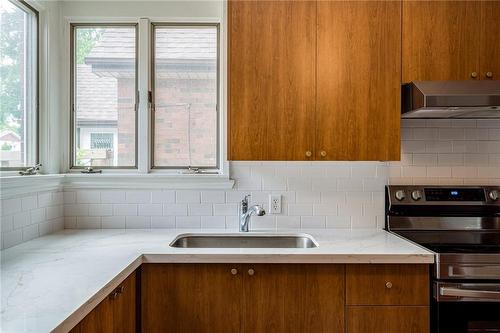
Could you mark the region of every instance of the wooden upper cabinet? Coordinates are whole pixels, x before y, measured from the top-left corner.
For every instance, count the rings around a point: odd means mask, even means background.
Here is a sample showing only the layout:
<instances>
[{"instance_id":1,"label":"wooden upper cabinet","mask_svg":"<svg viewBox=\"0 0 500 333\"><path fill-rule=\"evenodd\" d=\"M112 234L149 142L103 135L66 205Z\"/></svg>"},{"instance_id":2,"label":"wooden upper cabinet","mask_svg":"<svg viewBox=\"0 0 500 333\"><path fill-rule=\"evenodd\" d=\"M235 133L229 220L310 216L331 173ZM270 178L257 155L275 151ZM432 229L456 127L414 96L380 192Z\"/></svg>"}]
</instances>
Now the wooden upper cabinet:
<instances>
[{"instance_id":1,"label":"wooden upper cabinet","mask_svg":"<svg viewBox=\"0 0 500 333\"><path fill-rule=\"evenodd\" d=\"M307 160L306 151L313 151L314 129L315 95L316 12L316 5L314 1L229 1L229 103L229 160Z\"/></svg>"},{"instance_id":2,"label":"wooden upper cabinet","mask_svg":"<svg viewBox=\"0 0 500 333\"><path fill-rule=\"evenodd\" d=\"M401 30L400 19L401 3L394 1L317 1L318 22L317 39L317 102L316 125L316 156L318 160L400 160L400 126Z\"/></svg>"},{"instance_id":3,"label":"wooden upper cabinet","mask_svg":"<svg viewBox=\"0 0 500 333\"><path fill-rule=\"evenodd\" d=\"M474 72L480 79L480 66L479 61L480 47L481 9L480 1L403 1L403 13L402 17L403 35L402 41L403 59L403 83L418 80L467 80L472 78ZM485 37L491 39L488 43L497 45L496 53L498 59L498 34ZM486 24L489 32L491 23L498 20L498 9L497 14ZM499 23L494 24L498 29ZM485 10L488 5L484 5Z\"/></svg>"},{"instance_id":4,"label":"wooden upper cabinet","mask_svg":"<svg viewBox=\"0 0 500 333\"><path fill-rule=\"evenodd\" d=\"M481 66L480 75L481 79L489 79L500 80L500 1L485 1L481 3L481 31L480 48L481 52L480 65Z\"/></svg>"}]
</instances>

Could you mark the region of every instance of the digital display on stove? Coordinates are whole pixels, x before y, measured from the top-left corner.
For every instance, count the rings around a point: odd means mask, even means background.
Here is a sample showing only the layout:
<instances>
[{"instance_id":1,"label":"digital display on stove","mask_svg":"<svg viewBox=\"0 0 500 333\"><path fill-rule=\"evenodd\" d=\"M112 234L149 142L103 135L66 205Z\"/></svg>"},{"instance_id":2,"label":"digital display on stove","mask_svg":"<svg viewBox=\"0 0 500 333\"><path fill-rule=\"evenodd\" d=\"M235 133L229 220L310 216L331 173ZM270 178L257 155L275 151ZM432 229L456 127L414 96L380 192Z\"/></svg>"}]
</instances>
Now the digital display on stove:
<instances>
[{"instance_id":1,"label":"digital display on stove","mask_svg":"<svg viewBox=\"0 0 500 333\"><path fill-rule=\"evenodd\" d=\"M483 189L463 188L465 189L441 188L428 188L424 189L426 201L485 201L485 194Z\"/></svg>"}]
</instances>

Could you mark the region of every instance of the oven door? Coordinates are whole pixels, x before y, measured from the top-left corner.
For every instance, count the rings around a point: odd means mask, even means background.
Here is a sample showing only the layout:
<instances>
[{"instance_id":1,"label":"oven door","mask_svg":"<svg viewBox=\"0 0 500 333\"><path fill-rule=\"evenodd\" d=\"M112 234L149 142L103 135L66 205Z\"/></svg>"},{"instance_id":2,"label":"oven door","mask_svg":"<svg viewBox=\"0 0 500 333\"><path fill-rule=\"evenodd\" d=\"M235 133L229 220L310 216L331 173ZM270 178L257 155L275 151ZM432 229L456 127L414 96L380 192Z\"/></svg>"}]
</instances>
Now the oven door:
<instances>
[{"instance_id":1,"label":"oven door","mask_svg":"<svg viewBox=\"0 0 500 333\"><path fill-rule=\"evenodd\" d=\"M500 333L500 282L496 283L459 283L435 282L433 290L434 295L432 305L432 320L433 332L440 333Z\"/></svg>"}]
</instances>

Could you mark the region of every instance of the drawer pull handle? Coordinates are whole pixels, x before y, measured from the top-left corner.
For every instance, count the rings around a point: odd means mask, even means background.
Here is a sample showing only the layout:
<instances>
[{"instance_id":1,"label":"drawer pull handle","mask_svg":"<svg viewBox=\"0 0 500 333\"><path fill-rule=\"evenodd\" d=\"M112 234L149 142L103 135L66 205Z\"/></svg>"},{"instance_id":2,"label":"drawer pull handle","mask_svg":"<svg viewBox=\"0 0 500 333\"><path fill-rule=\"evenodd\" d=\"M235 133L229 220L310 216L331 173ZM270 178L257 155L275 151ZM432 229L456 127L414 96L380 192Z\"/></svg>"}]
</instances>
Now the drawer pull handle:
<instances>
[{"instance_id":1,"label":"drawer pull handle","mask_svg":"<svg viewBox=\"0 0 500 333\"><path fill-rule=\"evenodd\" d=\"M254 269L249 269L248 271L248 275L253 276L255 273Z\"/></svg>"},{"instance_id":2,"label":"drawer pull handle","mask_svg":"<svg viewBox=\"0 0 500 333\"><path fill-rule=\"evenodd\" d=\"M393 285L392 282L389 281L388 283L387 281L385 285L387 289L391 289Z\"/></svg>"},{"instance_id":3,"label":"drawer pull handle","mask_svg":"<svg viewBox=\"0 0 500 333\"><path fill-rule=\"evenodd\" d=\"M238 272L238 270L234 268L232 270L231 268L231 273L232 275L236 275Z\"/></svg>"}]
</instances>

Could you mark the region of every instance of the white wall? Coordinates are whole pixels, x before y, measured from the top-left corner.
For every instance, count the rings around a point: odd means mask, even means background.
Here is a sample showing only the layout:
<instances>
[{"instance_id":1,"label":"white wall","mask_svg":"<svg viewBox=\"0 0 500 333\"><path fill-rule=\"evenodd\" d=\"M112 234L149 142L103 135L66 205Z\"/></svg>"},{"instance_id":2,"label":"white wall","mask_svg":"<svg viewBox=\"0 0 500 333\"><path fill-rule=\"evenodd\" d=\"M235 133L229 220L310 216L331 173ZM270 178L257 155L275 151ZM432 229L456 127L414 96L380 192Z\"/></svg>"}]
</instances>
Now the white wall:
<instances>
[{"instance_id":1,"label":"white wall","mask_svg":"<svg viewBox=\"0 0 500 333\"><path fill-rule=\"evenodd\" d=\"M500 120L496 119L489 120L402 120L402 157L400 163L390 163L390 181L394 184L455 184L474 185L483 184L500 185Z\"/></svg>"},{"instance_id":2,"label":"white wall","mask_svg":"<svg viewBox=\"0 0 500 333\"><path fill-rule=\"evenodd\" d=\"M63 192L59 191L44 191L25 195L17 196L0 200L0 240L0 248L2 249L10 247L32 239L41 236L63 229L64 225L63 210Z\"/></svg>"},{"instance_id":3,"label":"white wall","mask_svg":"<svg viewBox=\"0 0 500 333\"><path fill-rule=\"evenodd\" d=\"M67 190L64 194L65 227L70 228L210 228L214 227L237 228L237 205L245 194L252 193L252 202L263 204L267 209L269 193L283 194L283 214L252 218L254 229L349 228L382 228L384 211L384 186L389 183L398 184L493 184L500 185L500 120L479 121L471 120L404 120L402 124L402 162L230 162L232 178L236 180L235 189L224 191L162 191L152 190L130 191L108 189L104 190ZM153 2L107 1L67 1L59 5L60 17L76 16L177 17L220 17L222 10L221 2L211 1L157 1ZM5 207L17 207L15 214L11 209L1 224L12 225L12 230L24 230L12 221L13 215L25 212L22 207L23 198L1 204ZM64 74L51 72L56 78L61 77L61 84L51 83L51 90L66 87ZM61 129L65 123L66 100L61 96ZM63 56L66 49L60 40L59 51ZM67 147L59 147L60 153L65 153ZM16 243L10 239L6 244L4 239L4 246ZM39 234L47 230L38 226ZM19 240L19 231L15 231L15 239ZM64 73L64 64L57 64ZM31 234L26 230L26 239ZM58 45L58 41L52 41L53 45Z\"/></svg>"}]
</instances>

